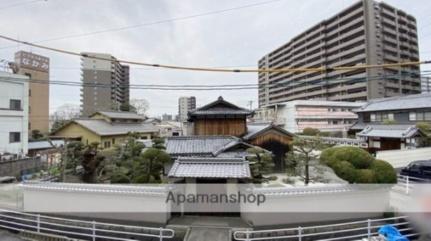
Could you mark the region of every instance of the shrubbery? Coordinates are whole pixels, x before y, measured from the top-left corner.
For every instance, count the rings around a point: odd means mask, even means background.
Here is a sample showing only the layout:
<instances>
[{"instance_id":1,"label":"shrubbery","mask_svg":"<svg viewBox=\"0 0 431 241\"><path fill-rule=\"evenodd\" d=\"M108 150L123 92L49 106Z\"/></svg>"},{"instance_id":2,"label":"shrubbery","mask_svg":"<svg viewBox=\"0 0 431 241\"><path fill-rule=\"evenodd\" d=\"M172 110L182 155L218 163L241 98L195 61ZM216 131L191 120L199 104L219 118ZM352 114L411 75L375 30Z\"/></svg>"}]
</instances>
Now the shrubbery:
<instances>
[{"instance_id":1,"label":"shrubbery","mask_svg":"<svg viewBox=\"0 0 431 241\"><path fill-rule=\"evenodd\" d=\"M321 154L320 161L332 168L339 177L351 183L396 183L397 177L394 168L387 162L381 160L377 160L363 149L355 147L334 147L324 150Z\"/></svg>"}]
</instances>

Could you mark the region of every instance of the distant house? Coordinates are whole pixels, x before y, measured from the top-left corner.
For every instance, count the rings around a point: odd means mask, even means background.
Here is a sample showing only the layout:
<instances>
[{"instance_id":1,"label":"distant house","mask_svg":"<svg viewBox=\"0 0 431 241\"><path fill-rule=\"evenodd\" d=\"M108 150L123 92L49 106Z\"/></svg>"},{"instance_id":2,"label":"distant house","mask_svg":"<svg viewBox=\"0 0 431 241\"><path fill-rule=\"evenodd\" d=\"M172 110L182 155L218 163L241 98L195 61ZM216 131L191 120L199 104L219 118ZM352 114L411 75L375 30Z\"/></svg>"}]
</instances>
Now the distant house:
<instances>
[{"instance_id":1,"label":"distant house","mask_svg":"<svg viewBox=\"0 0 431 241\"><path fill-rule=\"evenodd\" d=\"M110 148L115 145L123 143L127 137L129 133L139 133L141 139L150 139L159 135L159 130L152 124L144 123L144 117L135 113L127 112L111 112L101 111L93 114L87 119L75 119L51 134L56 137L71 138L79 140L84 144L99 143L101 148Z\"/></svg>"},{"instance_id":2,"label":"distant house","mask_svg":"<svg viewBox=\"0 0 431 241\"><path fill-rule=\"evenodd\" d=\"M192 125L193 135L230 135L239 137L247 133L246 117L253 115L252 111L239 107L226 101L220 96L217 100L197 109L193 110L188 113L188 120Z\"/></svg>"},{"instance_id":3,"label":"distant house","mask_svg":"<svg viewBox=\"0 0 431 241\"><path fill-rule=\"evenodd\" d=\"M358 122L349 129L360 138L368 142L370 151L412 148L420 146L420 140L425 135L415 125L420 122L426 122L431 123L431 93L426 94L410 95L402 97L395 97L371 100L367 104L360 108L355 110L358 115Z\"/></svg>"}]
</instances>

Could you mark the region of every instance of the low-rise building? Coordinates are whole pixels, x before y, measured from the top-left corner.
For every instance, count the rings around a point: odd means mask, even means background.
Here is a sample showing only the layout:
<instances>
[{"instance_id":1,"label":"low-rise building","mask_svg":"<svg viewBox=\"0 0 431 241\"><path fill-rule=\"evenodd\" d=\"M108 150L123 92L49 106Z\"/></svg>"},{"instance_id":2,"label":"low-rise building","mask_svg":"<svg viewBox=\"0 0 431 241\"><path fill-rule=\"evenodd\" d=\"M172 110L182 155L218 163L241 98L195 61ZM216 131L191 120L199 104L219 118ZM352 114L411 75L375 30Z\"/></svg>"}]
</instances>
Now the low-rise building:
<instances>
[{"instance_id":1,"label":"low-rise building","mask_svg":"<svg viewBox=\"0 0 431 241\"><path fill-rule=\"evenodd\" d=\"M425 93L427 94L410 95L402 97L395 97L378 99L370 101L365 105L355 111L358 115L358 121L355 125L351 127L351 131L356 133L357 136L368 142L370 151L412 148L417 147L421 145L421 138L425 135L415 126L420 122L426 122L431 123L431 93Z\"/></svg>"},{"instance_id":2,"label":"low-rise building","mask_svg":"<svg viewBox=\"0 0 431 241\"><path fill-rule=\"evenodd\" d=\"M6 72L0 72L0 149L0 153L27 154L28 150L28 124L29 126L28 113L29 95L28 76L13 74Z\"/></svg>"},{"instance_id":3,"label":"low-rise building","mask_svg":"<svg viewBox=\"0 0 431 241\"><path fill-rule=\"evenodd\" d=\"M301 133L306 128L313 128L318 129L323 132L338 132L347 131L357 120L357 115L352 110L360 107L365 104L361 102L319 101L321 100L295 100L265 107L255 111L255 115L254 118L256 122L269 122L280 126L292 133Z\"/></svg>"},{"instance_id":4,"label":"low-rise building","mask_svg":"<svg viewBox=\"0 0 431 241\"><path fill-rule=\"evenodd\" d=\"M101 148L110 148L116 145L118 145L124 142L130 133L138 133L141 139L151 139L154 137L159 135L159 129L152 124L144 123L144 117L135 113L127 112L113 112L101 111L95 113L86 119L75 119L70 122L53 133L53 136L65 138L73 138L79 140L84 144L99 143Z\"/></svg>"}]
</instances>

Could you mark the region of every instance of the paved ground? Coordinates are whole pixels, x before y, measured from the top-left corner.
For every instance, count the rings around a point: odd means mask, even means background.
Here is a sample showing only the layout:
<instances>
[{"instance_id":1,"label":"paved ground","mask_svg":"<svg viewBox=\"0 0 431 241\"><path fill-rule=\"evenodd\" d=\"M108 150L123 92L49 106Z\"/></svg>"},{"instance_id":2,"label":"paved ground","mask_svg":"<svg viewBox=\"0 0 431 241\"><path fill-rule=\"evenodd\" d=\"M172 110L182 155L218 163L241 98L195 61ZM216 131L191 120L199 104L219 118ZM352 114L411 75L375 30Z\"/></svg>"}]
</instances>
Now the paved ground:
<instances>
[{"instance_id":1,"label":"paved ground","mask_svg":"<svg viewBox=\"0 0 431 241\"><path fill-rule=\"evenodd\" d=\"M226 228L206 228L195 227L191 228L191 231L187 240L185 241L229 241L230 239L230 229Z\"/></svg>"},{"instance_id":2,"label":"paved ground","mask_svg":"<svg viewBox=\"0 0 431 241\"><path fill-rule=\"evenodd\" d=\"M181 217L174 217L169 221L169 225L180 226L203 227L214 227L221 228L219 227L232 228L247 228L250 226L239 217L228 217L206 216L183 216Z\"/></svg>"},{"instance_id":3,"label":"paved ground","mask_svg":"<svg viewBox=\"0 0 431 241\"><path fill-rule=\"evenodd\" d=\"M4 231L0 230L0 240L3 241L24 241L24 240L15 235L13 235L13 234L6 231Z\"/></svg>"}]
</instances>

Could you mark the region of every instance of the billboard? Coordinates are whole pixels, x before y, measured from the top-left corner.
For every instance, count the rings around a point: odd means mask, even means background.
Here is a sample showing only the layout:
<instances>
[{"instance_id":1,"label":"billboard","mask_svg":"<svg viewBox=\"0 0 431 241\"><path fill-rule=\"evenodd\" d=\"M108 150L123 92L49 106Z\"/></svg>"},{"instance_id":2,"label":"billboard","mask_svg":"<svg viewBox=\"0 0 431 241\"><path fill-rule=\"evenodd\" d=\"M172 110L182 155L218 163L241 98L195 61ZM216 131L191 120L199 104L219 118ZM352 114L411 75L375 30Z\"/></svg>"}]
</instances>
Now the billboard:
<instances>
[{"instance_id":1,"label":"billboard","mask_svg":"<svg viewBox=\"0 0 431 241\"><path fill-rule=\"evenodd\" d=\"M28 52L22 51L18 51L20 52L15 53L15 62L18 66L20 68L24 68L45 72L49 72L49 58L39 55Z\"/></svg>"}]
</instances>

